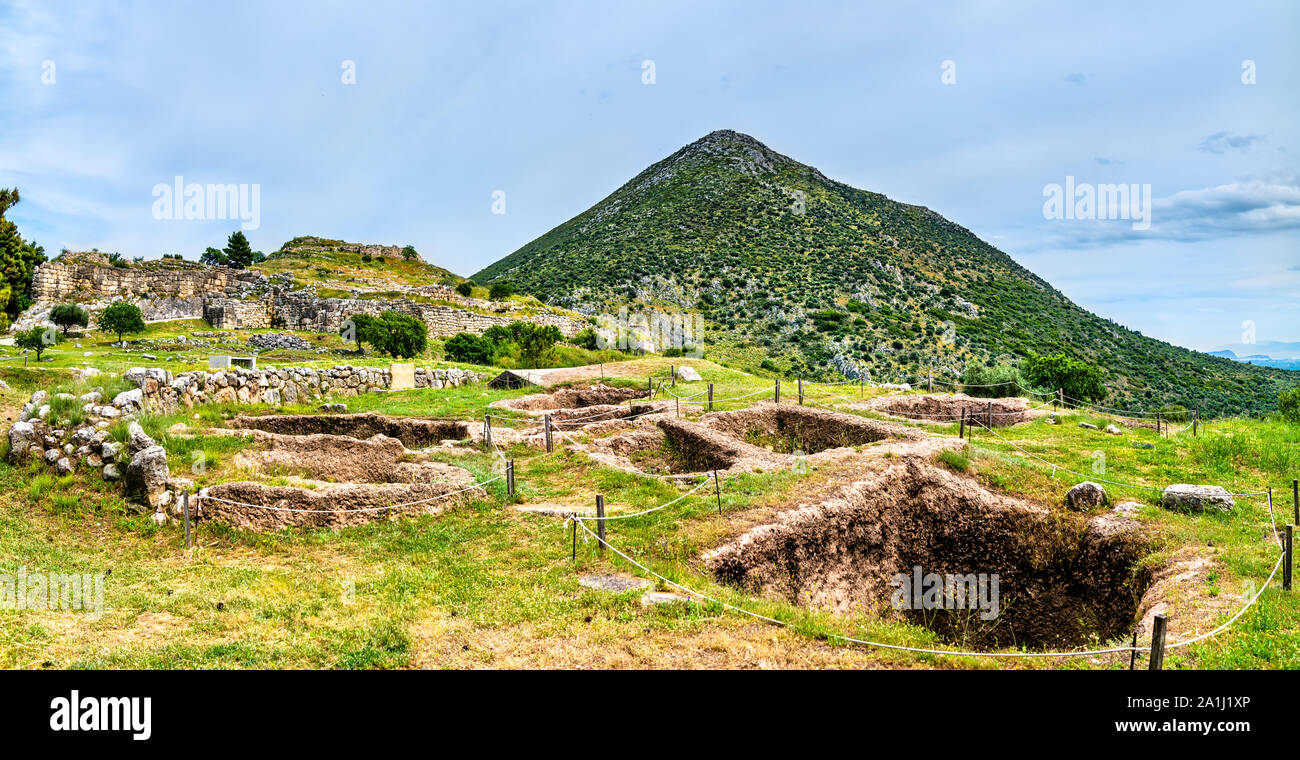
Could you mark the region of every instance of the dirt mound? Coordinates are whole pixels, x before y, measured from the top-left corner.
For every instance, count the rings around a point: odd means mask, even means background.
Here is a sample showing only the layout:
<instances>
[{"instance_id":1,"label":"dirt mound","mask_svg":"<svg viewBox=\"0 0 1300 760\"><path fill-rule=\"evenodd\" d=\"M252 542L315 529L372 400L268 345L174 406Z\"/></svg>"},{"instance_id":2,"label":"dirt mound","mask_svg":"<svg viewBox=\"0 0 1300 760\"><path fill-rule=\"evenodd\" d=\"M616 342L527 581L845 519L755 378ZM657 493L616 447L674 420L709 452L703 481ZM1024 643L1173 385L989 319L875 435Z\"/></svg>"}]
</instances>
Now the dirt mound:
<instances>
[{"instance_id":1,"label":"dirt mound","mask_svg":"<svg viewBox=\"0 0 1300 760\"><path fill-rule=\"evenodd\" d=\"M958 393L950 395L912 395L881 397L866 403L867 408L920 422L931 422L946 423L960 420L964 411L968 417L976 419L978 424L996 427L1004 427L1029 421L1028 402L1022 398L1003 398L995 399L977 398Z\"/></svg>"},{"instance_id":2,"label":"dirt mound","mask_svg":"<svg viewBox=\"0 0 1300 760\"><path fill-rule=\"evenodd\" d=\"M700 419L703 426L760 447L782 453L815 453L828 449L865 444L890 439L920 439L923 434L904 426L889 422L869 419L829 410L795 405L763 402L742 410L707 414Z\"/></svg>"},{"instance_id":3,"label":"dirt mound","mask_svg":"<svg viewBox=\"0 0 1300 760\"><path fill-rule=\"evenodd\" d=\"M370 412L357 414L282 415L244 416L234 418L228 423L231 428L261 430L265 432L299 436L321 434L367 439L380 435L397 439L408 448L421 448L435 445L444 440L464 440L473 438L472 430L476 424L463 421L386 416Z\"/></svg>"},{"instance_id":4,"label":"dirt mound","mask_svg":"<svg viewBox=\"0 0 1300 760\"><path fill-rule=\"evenodd\" d=\"M899 616L928 627L965 646L1002 646L1069 647L1128 635L1151 574L1137 564L1147 550L1133 523L1094 525L1080 516L1050 512L1045 508L988 491L975 482L920 459L912 458L890 466L872 478L834 488L815 503L802 505L705 556L705 564L722 581L817 608L841 612L873 610L885 616ZM962 588L980 575L997 575L996 616L986 621ZM936 603L915 605L921 598L897 592L934 573L940 579L942 592Z\"/></svg>"},{"instance_id":5,"label":"dirt mound","mask_svg":"<svg viewBox=\"0 0 1300 760\"><path fill-rule=\"evenodd\" d=\"M204 489L200 494L201 518L245 529L262 532L288 528L311 527L339 528L421 514L436 514L485 495L484 491L477 487L457 493L472 483L472 475L462 470L464 478L459 482L408 484L358 484L324 485L316 489L275 486L249 482L230 482ZM408 505L392 509L385 508L397 504Z\"/></svg>"},{"instance_id":6,"label":"dirt mound","mask_svg":"<svg viewBox=\"0 0 1300 760\"><path fill-rule=\"evenodd\" d=\"M583 409L588 407L620 404L632 399L649 397L649 390L610 387L603 385L594 385L587 387L575 387L558 389L550 393L537 394L495 402L491 405L520 411L539 412L562 409Z\"/></svg>"}]
</instances>

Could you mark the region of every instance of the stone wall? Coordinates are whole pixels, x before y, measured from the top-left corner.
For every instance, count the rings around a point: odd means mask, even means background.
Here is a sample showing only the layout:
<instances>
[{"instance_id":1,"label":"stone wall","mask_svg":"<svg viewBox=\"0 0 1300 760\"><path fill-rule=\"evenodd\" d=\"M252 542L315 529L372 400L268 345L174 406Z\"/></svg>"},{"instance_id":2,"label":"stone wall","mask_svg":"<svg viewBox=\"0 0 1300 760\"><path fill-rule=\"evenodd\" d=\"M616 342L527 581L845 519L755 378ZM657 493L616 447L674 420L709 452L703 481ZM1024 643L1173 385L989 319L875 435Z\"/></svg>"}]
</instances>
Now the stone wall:
<instances>
[{"instance_id":1,"label":"stone wall","mask_svg":"<svg viewBox=\"0 0 1300 760\"><path fill-rule=\"evenodd\" d=\"M233 292L244 286L266 281L265 276L256 272L219 267L206 267L190 264L157 261L125 267L101 266L47 262L38 266L34 272L31 293L32 301L83 301L114 298L139 299L171 298L176 299L199 299L213 293Z\"/></svg>"},{"instance_id":2,"label":"stone wall","mask_svg":"<svg viewBox=\"0 0 1300 760\"><path fill-rule=\"evenodd\" d=\"M207 403L263 403L272 405L305 403L329 396L349 397L388 389L391 382L390 372L386 369L346 365L321 369L298 367L259 370L233 369L210 371L195 371L173 374L163 369L131 369L124 376L139 386L139 401L143 406L167 412ZM415 388L451 388L482 381L486 378L470 370L417 368L415 374ZM136 399L124 398L128 405Z\"/></svg>"}]
</instances>

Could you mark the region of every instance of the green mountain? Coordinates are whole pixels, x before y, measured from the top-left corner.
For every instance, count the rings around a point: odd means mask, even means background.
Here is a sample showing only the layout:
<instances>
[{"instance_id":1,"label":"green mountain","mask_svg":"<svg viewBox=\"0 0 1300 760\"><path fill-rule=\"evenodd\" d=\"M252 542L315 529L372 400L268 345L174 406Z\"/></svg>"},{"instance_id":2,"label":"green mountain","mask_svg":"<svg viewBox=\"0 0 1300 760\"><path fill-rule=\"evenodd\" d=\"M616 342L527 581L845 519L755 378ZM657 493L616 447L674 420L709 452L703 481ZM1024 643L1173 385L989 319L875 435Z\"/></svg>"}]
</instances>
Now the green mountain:
<instances>
[{"instance_id":1,"label":"green mountain","mask_svg":"<svg viewBox=\"0 0 1300 760\"><path fill-rule=\"evenodd\" d=\"M599 203L473 276L480 284L504 280L550 304L589 313L614 313L621 305L701 312L709 326L707 355L742 366L808 378L831 378L863 371L875 380L918 380L933 366L937 378L953 379L971 362L1015 361L1031 354L1064 353L1104 367L1111 406L1151 409L1173 402L1200 409L1204 416L1276 410L1278 391L1300 384L1300 373L1246 365L1153 340L1078 307L1052 286L964 228L923 207L902 203L828 179L818 170L781 155L747 135L725 130L711 133L643 171Z\"/></svg>"}]
</instances>

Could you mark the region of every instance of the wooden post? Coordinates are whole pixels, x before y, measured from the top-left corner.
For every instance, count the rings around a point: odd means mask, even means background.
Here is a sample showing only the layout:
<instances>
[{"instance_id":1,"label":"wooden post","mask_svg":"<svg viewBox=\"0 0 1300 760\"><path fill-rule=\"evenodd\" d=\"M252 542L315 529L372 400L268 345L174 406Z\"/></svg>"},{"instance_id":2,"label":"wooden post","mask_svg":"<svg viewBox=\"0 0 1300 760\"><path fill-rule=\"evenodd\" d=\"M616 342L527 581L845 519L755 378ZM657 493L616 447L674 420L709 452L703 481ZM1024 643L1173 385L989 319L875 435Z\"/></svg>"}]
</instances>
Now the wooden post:
<instances>
[{"instance_id":1,"label":"wooden post","mask_svg":"<svg viewBox=\"0 0 1300 760\"><path fill-rule=\"evenodd\" d=\"M1058 390L1058 400L1057 398L1059 408L1064 409L1065 403L1063 392L1063 387Z\"/></svg>"},{"instance_id":2,"label":"wooden post","mask_svg":"<svg viewBox=\"0 0 1300 760\"><path fill-rule=\"evenodd\" d=\"M712 382L708 386L708 411L713 411L713 404L714 388Z\"/></svg>"},{"instance_id":3,"label":"wooden post","mask_svg":"<svg viewBox=\"0 0 1300 760\"><path fill-rule=\"evenodd\" d=\"M675 399L676 411L676 417L680 419L680 398Z\"/></svg>"},{"instance_id":4,"label":"wooden post","mask_svg":"<svg viewBox=\"0 0 1300 760\"><path fill-rule=\"evenodd\" d=\"M965 441L966 433L965 435L966 427L966 408L963 406L962 411L961 421L959 431L959 438Z\"/></svg>"},{"instance_id":5,"label":"wooden post","mask_svg":"<svg viewBox=\"0 0 1300 760\"><path fill-rule=\"evenodd\" d=\"M675 365L670 365L670 371L671 375L670 386L675 388L675 382L676 376L675 369Z\"/></svg>"},{"instance_id":6,"label":"wooden post","mask_svg":"<svg viewBox=\"0 0 1300 760\"><path fill-rule=\"evenodd\" d=\"M1134 670L1137 651L1137 645L1138 631L1136 627L1133 631L1132 638L1130 656L1130 671Z\"/></svg>"},{"instance_id":7,"label":"wooden post","mask_svg":"<svg viewBox=\"0 0 1300 760\"><path fill-rule=\"evenodd\" d=\"M599 553L603 556L605 552L605 546L604 542L606 537L604 495L596 495L597 524L597 533L599 540Z\"/></svg>"},{"instance_id":8,"label":"wooden post","mask_svg":"<svg viewBox=\"0 0 1300 760\"><path fill-rule=\"evenodd\" d=\"M991 431L992 425L992 402L989 400L987 408L987 426Z\"/></svg>"},{"instance_id":9,"label":"wooden post","mask_svg":"<svg viewBox=\"0 0 1300 760\"><path fill-rule=\"evenodd\" d=\"M1167 620L1166 615L1162 613L1154 616L1153 634L1149 665L1149 670L1161 670L1163 666Z\"/></svg>"},{"instance_id":10,"label":"wooden post","mask_svg":"<svg viewBox=\"0 0 1300 760\"><path fill-rule=\"evenodd\" d=\"M186 544L188 548L191 544L191 530L189 496L189 492L185 491L183 498L184 528Z\"/></svg>"},{"instance_id":11,"label":"wooden post","mask_svg":"<svg viewBox=\"0 0 1300 760\"><path fill-rule=\"evenodd\" d=\"M506 471L506 479L507 495L513 497L515 492L514 481L514 462L512 458L511 460L507 460Z\"/></svg>"},{"instance_id":12,"label":"wooden post","mask_svg":"<svg viewBox=\"0 0 1300 760\"><path fill-rule=\"evenodd\" d=\"M1193 415L1193 424L1192 428L1194 437L1197 437L1198 433L1199 419L1199 410L1194 410Z\"/></svg>"},{"instance_id":13,"label":"wooden post","mask_svg":"<svg viewBox=\"0 0 1300 760\"><path fill-rule=\"evenodd\" d=\"M1293 479L1293 507L1294 509L1293 524L1300 524L1300 480Z\"/></svg>"},{"instance_id":14,"label":"wooden post","mask_svg":"<svg viewBox=\"0 0 1300 760\"><path fill-rule=\"evenodd\" d=\"M572 558L575 563L576 561L576 544L577 534L578 520L576 516L573 519L573 543Z\"/></svg>"},{"instance_id":15,"label":"wooden post","mask_svg":"<svg viewBox=\"0 0 1300 760\"><path fill-rule=\"evenodd\" d=\"M648 376L648 384L649 398L653 399L654 395L653 376Z\"/></svg>"},{"instance_id":16,"label":"wooden post","mask_svg":"<svg viewBox=\"0 0 1300 760\"><path fill-rule=\"evenodd\" d=\"M1292 591L1293 565L1293 540L1294 524L1286 524L1284 532L1284 552L1285 556L1283 564L1283 591Z\"/></svg>"},{"instance_id":17,"label":"wooden post","mask_svg":"<svg viewBox=\"0 0 1300 760\"><path fill-rule=\"evenodd\" d=\"M550 414L544 414L544 432L546 449L547 453L553 453L553 445L551 425L551 418Z\"/></svg>"},{"instance_id":18,"label":"wooden post","mask_svg":"<svg viewBox=\"0 0 1300 760\"><path fill-rule=\"evenodd\" d=\"M603 366L603 361L600 366L601 368L600 373L601 375L600 380L603 382L605 378L605 374Z\"/></svg>"},{"instance_id":19,"label":"wooden post","mask_svg":"<svg viewBox=\"0 0 1300 760\"><path fill-rule=\"evenodd\" d=\"M779 378L775 380L774 391L774 403L780 403L780 396L781 384Z\"/></svg>"},{"instance_id":20,"label":"wooden post","mask_svg":"<svg viewBox=\"0 0 1300 760\"><path fill-rule=\"evenodd\" d=\"M804 398L803 383L802 379L798 379L798 391L799 405L804 405Z\"/></svg>"},{"instance_id":21,"label":"wooden post","mask_svg":"<svg viewBox=\"0 0 1300 760\"><path fill-rule=\"evenodd\" d=\"M715 484L715 496L716 498L720 516L723 514L722 504L720 497L720 488L716 468L712 472L713 480Z\"/></svg>"},{"instance_id":22,"label":"wooden post","mask_svg":"<svg viewBox=\"0 0 1300 760\"><path fill-rule=\"evenodd\" d=\"M492 440L490 422L490 416L485 413L484 418L484 441L486 449L491 450L492 448Z\"/></svg>"}]
</instances>

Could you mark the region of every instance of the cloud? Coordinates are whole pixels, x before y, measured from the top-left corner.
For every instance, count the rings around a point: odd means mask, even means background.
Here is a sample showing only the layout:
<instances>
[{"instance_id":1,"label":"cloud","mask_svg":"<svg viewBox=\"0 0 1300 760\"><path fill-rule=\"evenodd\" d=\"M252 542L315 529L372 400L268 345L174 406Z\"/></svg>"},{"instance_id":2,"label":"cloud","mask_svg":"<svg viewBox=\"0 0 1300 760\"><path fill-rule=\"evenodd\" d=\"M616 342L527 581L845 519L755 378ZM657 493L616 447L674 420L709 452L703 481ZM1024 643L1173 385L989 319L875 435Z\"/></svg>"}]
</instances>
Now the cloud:
<instances>
[{"instance_id":1,"label":"cloud","mask_svg":"<svg viewBox=\"0 0 1300 760\"><path fill-rule=\"evenodd\" d=\"M1152 201L1150 229L1134 230L1130 220L1059 220L1045 226L1045 237L1029 242L1022 250L1027 252L1051 248L1094 248L1118 243L1159 240L1181 242L1195 242L1300 229L1300 182L1293 178L1289 180L1244 180L1207 188L1183 190Z\"/></svg>"},{"instance_id":2,"label":"cloud","mask_svg":"<svg viewBox=\"0 0 1300 760\"><path fill-rule=\"evenodd\" d=\"M1064 80L1078 86L1083 86L1086 82L1086 75L1081 72L1075 72L1064 77Z\"/></svg>"},{"instance_id":3,"label":"cloud","mask_svg":"<svg viewBox=\"0 0 1300 760\"><path fill-rule=\"evenodd\" d=\"M1244 135L1233 134L1225 131L1220 131L1205 137L1196 148L1200 151L1217 155L1222 155L1232 149L1247 151L1253 144L1265 141L1263 136L1250 134Z\"/></svg>"}]
</instances>

